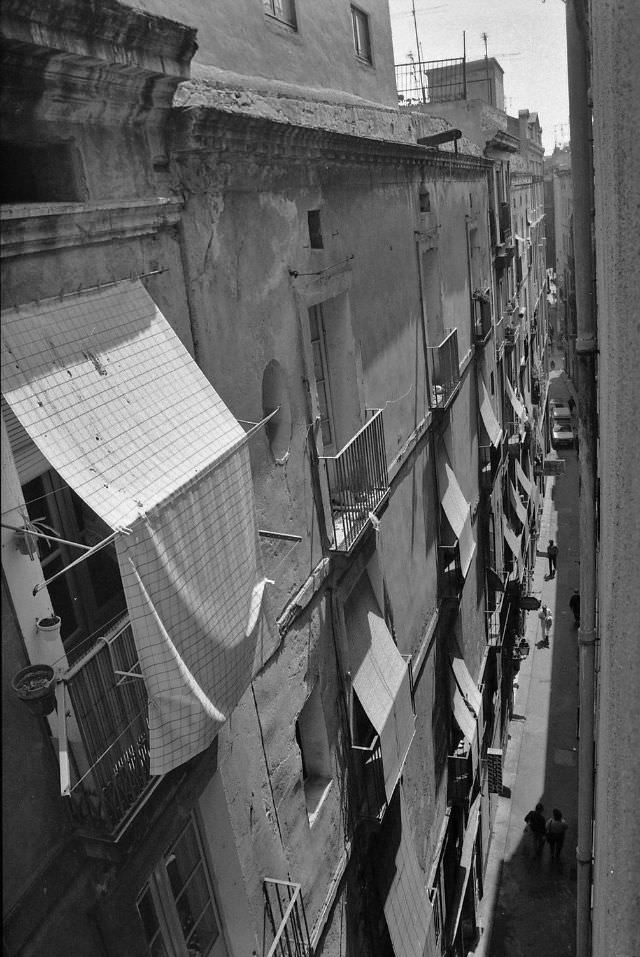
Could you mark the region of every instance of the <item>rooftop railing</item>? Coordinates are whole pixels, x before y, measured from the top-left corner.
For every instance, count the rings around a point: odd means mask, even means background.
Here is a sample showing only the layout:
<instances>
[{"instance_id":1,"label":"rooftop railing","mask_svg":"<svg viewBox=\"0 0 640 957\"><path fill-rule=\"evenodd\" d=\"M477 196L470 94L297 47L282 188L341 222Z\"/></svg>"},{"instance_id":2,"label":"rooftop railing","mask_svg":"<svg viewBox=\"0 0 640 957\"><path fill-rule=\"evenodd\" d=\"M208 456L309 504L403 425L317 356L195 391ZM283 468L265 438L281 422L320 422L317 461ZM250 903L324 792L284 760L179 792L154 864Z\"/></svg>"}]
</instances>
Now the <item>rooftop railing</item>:
<instances>
[{"instance_id":1,"label":"rooftop railing","mask_svg":"<svg viewBox=\"0 0 640 957\"><path fill-rule=\"evenodd\" d=\"M68 786L63 792L70 798L74 816L81 823L115 840L123 832L140 803L161 779L149 775L149 757L148 702L146 688L141 672L130 623L125 618L109 635L99 639L91 650L62 675L63 694L69 704L80 734L80 741L68 740L72 758Z\"/></svg>"},{"instance_id":2,"label":"rooftop railing","mask_svg":"<svg viewBox=\"0 0 640 957\"><path fill-rule=\"evenodd\" d=\"M349 552L358 538L370 521L371 516L389 494L382 410L375 410L370 419L336 456L319 456L320 460L324 462L331 504L331 514L334 536L333 550Z\"/></svg>"},{"instance_id":3,"label":"rooftop railing","mask_svg":"<svg viewBox=\"0 0 640 957\"><path fill-rule=\"evenodd\" d=\"M403 104L432 103L463 99L467 97L466 64L465 57L432 61L412 61L395 65L396 83L399 99Z\"/></svg>"},{"instance_id":4,"label":"rooftop railing","mask_svg":"<svg viewBox=\"0 0 640 957\"><path fill-rule=\"evenodd\" d=\"M458 388L460 380L458 352L457 329L453 329L437 347L428 347L430 394L431 408L443 410L447 408Z\"/></svg>"},{"instance_id":5,"label":"rooftop railing","mask_svg":"<svg viewBox=\"0 0 640 957\"><path fill-rule=\"evenodd\" d=\"M263 951L266 957L309 957L311 950L308 928L300 884L273 878L264 878L265 912L266 921L265 932L265 941Z\"/></svg>"}]
</instances>

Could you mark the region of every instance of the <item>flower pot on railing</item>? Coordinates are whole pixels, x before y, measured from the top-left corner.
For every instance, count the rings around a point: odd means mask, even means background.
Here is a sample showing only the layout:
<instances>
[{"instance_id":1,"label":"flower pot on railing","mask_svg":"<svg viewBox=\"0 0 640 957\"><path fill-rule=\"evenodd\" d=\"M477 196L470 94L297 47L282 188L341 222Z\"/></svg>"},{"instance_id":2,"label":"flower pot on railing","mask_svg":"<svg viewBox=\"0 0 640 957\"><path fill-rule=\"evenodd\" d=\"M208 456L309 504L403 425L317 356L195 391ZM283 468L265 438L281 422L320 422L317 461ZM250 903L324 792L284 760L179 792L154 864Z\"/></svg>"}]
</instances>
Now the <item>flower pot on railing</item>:
<instances>
[{"instance_id":1,"label":"flower pot on railing","mask_svg":"<svg viewBox=\"0 0 640 957\"><path fill-rule=\"evenodd\" d=\"M33 714L44 717L52 712L56 707L54 670L51 666L43 664L27 666L17 673L12 680L12 687L18 698L26 704Z\"/></svg>"},{"instance_id":2,"label":"flower pot on railing","mask_svg":"<svg viewBox=\"0 0 640 957\"><path fill-rule=\"evenodd\" d=\"M46 639L53 639L59 636L61 625L61 619L58 615L54 615L43 618L37 620L37 631Z\"/></svg>"}]
</instances>

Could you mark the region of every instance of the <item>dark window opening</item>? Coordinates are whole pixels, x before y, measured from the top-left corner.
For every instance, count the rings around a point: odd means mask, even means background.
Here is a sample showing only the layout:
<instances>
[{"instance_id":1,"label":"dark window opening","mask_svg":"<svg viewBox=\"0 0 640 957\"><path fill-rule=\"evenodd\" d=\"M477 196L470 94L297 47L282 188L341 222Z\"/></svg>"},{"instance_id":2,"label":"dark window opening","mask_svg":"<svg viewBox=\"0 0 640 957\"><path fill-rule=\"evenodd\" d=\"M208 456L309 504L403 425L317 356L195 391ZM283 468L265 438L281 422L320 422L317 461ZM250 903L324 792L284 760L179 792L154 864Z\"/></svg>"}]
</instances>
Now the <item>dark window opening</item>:
<instances>
[{"instance_id":1,"label":"dark window opening","mask_svg":"<svg viewBox=\"0 0 640 957\"><path fill-rule=\"evenodd\" d=\"M3 141L2 146L3 170L0 200L3 204L49 202L75 202L84 199L79 194L72 145L68 143L50 143L43 145L22 144Z\"/></svg>"},{"instance_id":2,"label":"dark window opening","mask_svg":"<svg viewBox=\"0 0 640 957\"><path fill-rule=\"evenodd\" d=\"M269 16L295 29L297 28L297 23L294 0L263 0L265 12Z\"/></svg>"},{"instance_id":3,"label":"dark window opening","mask_svg":"<svg viewBox=\"0 0 640 957\"><path fill-rule=\"evenodd\" d=\"M368 15L356 7L352 6L351 9L354 46L357 57L369 63L372 63L371 45Z\"/></svg>"},{"instance_id":4,"label":"dark window opening","mask_svg":"<svg viewBox=\"0 0 640 957\"><path fill-rule=\"evenodd\" d=\"M430 198L429 192L427 190L423 190L419 192L420 213L427 213L431 211Z\"/></svg>"},{"instance_id":5,"label":"dark window opening","mask_svg":"<svg viewBox=\"0 0 640 957\"><path fill-rule=\"evenodd\" d=\"M491 395L495 394L494 374L492 371L490 374L490 381Z\"/></svg>"},{"instance_id":6,"label":"dark window opening","mask_svg":"<svg viewBox=\"0 0 640 957\"><path fill-rule=\"evenodd\" d=\"M308 210L308 225L311 249L324 249L321 227L321 218L319 210Z\"/></svg>"}]
</instances>

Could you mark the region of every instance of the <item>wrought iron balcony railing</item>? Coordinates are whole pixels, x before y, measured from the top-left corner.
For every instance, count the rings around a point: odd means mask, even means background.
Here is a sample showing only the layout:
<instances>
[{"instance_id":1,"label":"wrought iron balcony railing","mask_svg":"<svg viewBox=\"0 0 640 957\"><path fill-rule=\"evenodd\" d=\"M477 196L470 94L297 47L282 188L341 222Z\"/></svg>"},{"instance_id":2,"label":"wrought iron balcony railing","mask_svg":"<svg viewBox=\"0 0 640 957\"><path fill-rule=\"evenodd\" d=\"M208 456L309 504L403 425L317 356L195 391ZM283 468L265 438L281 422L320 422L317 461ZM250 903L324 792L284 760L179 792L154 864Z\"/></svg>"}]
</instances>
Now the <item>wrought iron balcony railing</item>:
<instances>
[{"instance_id":1,"label":"wrought iron balcony railing","mask_svg":"<svg viewBox=\"0 0 640 957\"><path fill-rule=\"evenodd\" d=\"M460 380L458 352L457 329L453 329L438 347L428 347L430 394L431 409L445 410L458 390Z\"/></svg>"},{"instance_id":2,"label":"wrought iron balcony railing","mask_svg":"<svg viewBox=\"0 0 640 957\"><path fill-rule=\"evenodd\" d=\"M382 410L376 410L370 419L337 455L318 457L324 462L331 504L331 514L334 536L333 550L348 552L370 521L372 515L388 496L389 490L383 425Z\"/></svg>"},{"instance_id":3,"label":"wrought iron balcony railing","mask_svg":"<svg viewBox=\"0 0 640 957\"><path fill-rule=\"evenodd\" d=\"M493 488L504 453L505 443L501 442L497 449L493 445L485 446L479 446L478 450L479 454L480 488L484 491L489 491Z\"/></svg>"},{"instance_id":4,"label":"wrought iron balcony railing","mask_svg":"<svg viewBox=\"0 0 640 957\"><path fill-rule=\"evenodd\" d=\"M354 797L356 803L355 810L358 821L366 821L380 824L386 809L386 798L380 737L376 734L368 746L352 745L352 753L356 782Z\"/></svg>"},{"instance_id":5,"label":"wrought iron balcony railing","mask_svg":"<svg viewBox=\"0 0 640 957\"><path fill-rule=\"evenodd\" d=\"M149 776L148 699L130 624L125 618L110 634L102 638L61 677L64 706L64 730L71 757L68 786L63 792L69 798L76 820L114 841L122 834L137 808L162 778ZM66 709L69 705L80 735L79 742L66 733Z\"/></svg>"},{"instance_id":6,"label":"wrought iron balcony railing","mask_svg":"<svg viewBox=\"0 0 640 957\"><path fill-rule=\"evenodd\" d=\"M405 104L449 101L467 98L466 62L464 57L432 61L413 61L395 65L397 91L400 102Z\"/></svg>"},{"instance_id":7,"label":"wrought iron balcony railing","mask_svg":"<svg viewBox=\"0 0 640 957\"><path fill-rule=\"evenodd\" d=\"M448 768L447 797L449 802L457 806L465 806L468 802L473 780L473 767L471 749L468 743L463 739L455 753L448 756Z\"/></svg>"},{"instance_id":8,"label":"wrought iron balcony railing","mask_svg":"<svg viewBox=\"0 0 640 957\"><path fill-rule=\"evenodd\" d=\"M263 886L265 898L265 937L263 951L264 957L309 957L311 950L308 928L300 884L273 878L264 878Z\"/></svg>"}]
</instances>

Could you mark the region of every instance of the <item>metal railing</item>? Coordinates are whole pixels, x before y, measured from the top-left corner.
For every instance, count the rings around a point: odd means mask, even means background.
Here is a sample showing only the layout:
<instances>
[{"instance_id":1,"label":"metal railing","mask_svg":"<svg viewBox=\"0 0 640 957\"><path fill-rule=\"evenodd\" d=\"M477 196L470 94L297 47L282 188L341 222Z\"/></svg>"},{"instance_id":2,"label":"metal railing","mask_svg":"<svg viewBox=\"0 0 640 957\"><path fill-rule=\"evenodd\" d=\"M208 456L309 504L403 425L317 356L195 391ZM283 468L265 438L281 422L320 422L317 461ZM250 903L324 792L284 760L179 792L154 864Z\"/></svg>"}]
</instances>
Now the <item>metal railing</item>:
<instances>
[{"instance_id":1,"label":"metal railing","mask_svg":"<svg viewBox=\"0 0 640 957\"><path fill-rule=\"evenodd\" d=\"M475 339L477 344L482 344L486 342L493 328L492 319L492 313L490 301L483 298L474 297L473 301L474 317L474 325Z\"/></svg>"},{"instance_id":2,"label":"metal railing","mask_svg":"<svg viewBox=\"0 0 640 957\"><path fill-rule=\"evenodd\" d=\"M403 104L434 103L467 98L466 62L465 57L433 61L413 61L395 65L396 85L399 99Z\"/></svg>"},{"instance_id":3,"label":"metal railing","mask_svg":"<svg viewBox=\"0 0 640 957\"><path fill-rule=\"evenodd\" d=\"M355 765L356 785L356 816L360 820L380 822L386 809L386 795L384 783L384 773L380 737L376 734L369 746L351 745Z\"/></svg>"},{"instance_id":4,"label":"metal railing","mask_svg":"<svg viewBox=\"0 0 640 957\"><path fill-rule=\"evenodd\" d=\"M457 329L453 329L438 347L428 347L430 394L431 408L443 410L447 407L458 387L460 381L457 336Z\"/></svg>"},{"instance_id":5,"label":"metal railing","mask_svg":"<svg viewBox=\"0 0 640 957\"><path fill-rule=\"evenodd\" d=\"M511 212L509 203L501 202L499 208L499 223L500 243L506 246L512 246L512 235Z\"/></svg>"},{"instance_id":6,"label":"metal railing","mask_svg":"<svg viewBox=\"0 0 640 957\"><path fill-rule=\"evenodd\" d=\"M383 425L382 410L376 410L370 419L336 456L318 456L324 463L330 498L334 540L333 549L337 551L349 551L370 520L372 514L388 495L389 490Z\"/></svg>"},{"instance_id":7,"label":"metal railing","mask_svg":"<svg viewBox=\"0 0 640 957\"><path fill-rule=\"evenodd\" d=\"M489 491L493 486L502 460L504 448L504 442L501 442L497 449L492 445L478 447L479 457L480 488L485 491Z\"/></svg>"},{"instance_id":8,"label":"metal railing","mask_svg":"<svg viewBox=\"0 0 640 957\"><path fill-rule=\"evenodd\" d=\"M471 750L466 741L458 748L457 752L448 756L447 799L455 805L465 805L468 801L473 779L473 771Z\"/></svg>"},{"instance_id":9,"label":"metal railing","mask_svg":"<svg viewBox=\"0 0 640 957\"><path fill-rule=\"evenodd\" d=\"M74 815L81 823L90 825L115 839L122 832L132 812L142 799L161 779L149 774L148 698L129 621L125 619L107 636L100 639L92 649L61 677L80 733L82 747L78 752L76 743L70 740L76 779L70 783L69 793Z\"/></svg>"},{"instance_id":10,"label":"metal railing","mask_svg":"<svg viewBox=\"0 0 640 957\"><path fill-rule=\"evenodd\" d=\"M311 950L308 928L302 895L301 885L293 882L265 877L263 883L265 899L265 929L263 953L267 957L309 957Z\"/></svg>"}]
</instances>

